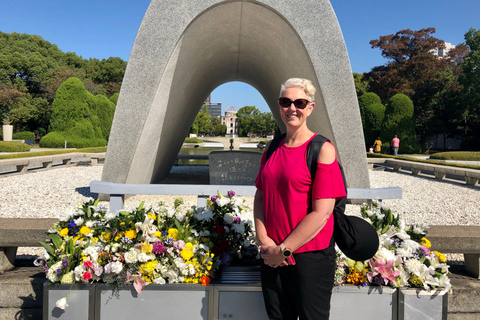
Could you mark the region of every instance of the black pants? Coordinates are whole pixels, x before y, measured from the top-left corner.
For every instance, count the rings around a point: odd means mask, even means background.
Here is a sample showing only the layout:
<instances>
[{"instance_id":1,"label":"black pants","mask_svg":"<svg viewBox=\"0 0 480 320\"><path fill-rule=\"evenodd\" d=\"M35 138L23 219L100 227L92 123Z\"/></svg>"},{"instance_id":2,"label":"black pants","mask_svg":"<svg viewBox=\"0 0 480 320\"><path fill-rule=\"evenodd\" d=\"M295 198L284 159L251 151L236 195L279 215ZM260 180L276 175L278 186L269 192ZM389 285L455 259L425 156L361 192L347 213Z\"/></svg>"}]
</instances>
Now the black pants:
<instances>
[{"instance_id":1,"label":"black pants","mask_svg":"<svg viewBox=\"0 0 480 320\"><path fill-rule=\"evenodd\" d=\"M294 257L296 261L296 265L273 268L266 265L262 262L261 269L261 273L262 289L266 308L269 319L288 320L322 320L329 319L330 305L332 290L334 282L335 266L335 252L332 244L327 249L316 251L294 254Z\"/></svg>"}]
</instances>

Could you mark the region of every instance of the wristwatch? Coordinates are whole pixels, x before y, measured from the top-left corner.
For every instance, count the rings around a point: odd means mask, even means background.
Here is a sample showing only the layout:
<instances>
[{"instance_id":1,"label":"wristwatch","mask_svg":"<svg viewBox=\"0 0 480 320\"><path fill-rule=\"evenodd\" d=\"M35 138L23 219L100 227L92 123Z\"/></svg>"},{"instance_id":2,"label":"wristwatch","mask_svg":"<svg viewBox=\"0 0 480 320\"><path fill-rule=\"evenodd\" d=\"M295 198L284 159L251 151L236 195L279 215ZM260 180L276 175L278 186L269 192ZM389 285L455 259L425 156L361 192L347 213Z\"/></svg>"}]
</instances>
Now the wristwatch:
<instances>
[{"instance_id":1,"label":"wristwatch","mask_svg":"<svg viewBox=\"0 0 480 320\"><path fill-rule=\"evenodd\" d=\"M280 247L281 251L283 256L286 258L290 257L292 254L291 250L285 247L286 246L282 243L281 242Z\"/></svg>"}]
</instances>

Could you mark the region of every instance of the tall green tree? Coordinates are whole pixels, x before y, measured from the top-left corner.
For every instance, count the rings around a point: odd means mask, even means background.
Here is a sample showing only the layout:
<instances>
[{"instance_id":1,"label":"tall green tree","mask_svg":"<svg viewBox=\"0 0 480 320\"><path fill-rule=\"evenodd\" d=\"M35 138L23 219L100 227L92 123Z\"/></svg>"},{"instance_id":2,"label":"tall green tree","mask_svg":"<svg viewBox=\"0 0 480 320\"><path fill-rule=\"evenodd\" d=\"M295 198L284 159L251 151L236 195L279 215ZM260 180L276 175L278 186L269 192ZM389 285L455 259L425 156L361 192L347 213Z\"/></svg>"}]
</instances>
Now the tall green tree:
<instances>
[{"instance_id":1,"label":"tall green tree","mask_svg":"<svg viewBox=\"0 0 480 320\"><path fill-rule=\"evenodd\" d=\"M244 106L238 110L236 115L238 120L239 132L239 137L246 137L249 133L257 131L260 129L261 124L256 124L256 122L261 122L261 112L254 106Z\"/></svg>"},{"instance_id":2,"label":"tall green tree","mask_svg":"<svg viewBox=\"0 0 480 320\"><path fill-rule=\"evenodd\" d=\"M448 75L455 75L451 69L455 67L455 63L450 56L439 60L431 51L437 48L441 49L445 47L444 41L432 36L435 32L435 28L427 28L416 31L408 29L370 41L371 47L380 49L383 57L388 61L386 65L373 68L371 72L365 75L370 82L370 89L379 95L383 103L387 102L391 97L398 93L406 94L413 102L415 109L416 131L423 142L432 134L432 123L435 119L436 111L446 107L439 98L449 82Z\"/></svg>"},{"instance_id":3,"label":"tall green tree","mask_svg":"<svg viewBox=\"0 0 480 320\"><path fill-rule=\"evenodd\" d=\"M372 146L377 137L379 137L381 132L382 124L385 114L386 107L379 102L375 102L370 104L365 107L365 118L364 135L367 149Z\"/></svg>"},{"instance_id":4,"label":"tall green tree","mask_svg":"<svg viewBox=\"0 0 480 320\"><path fill-rule=\"evenodd\" d=\"M356 90L357 96L358 97L359 97L365 93L369 92L370 88L370 85L368 80L366 80L365 76L362 74L357 73L353 73L354 82Z\"/></svg>"},{"instance_id":5,"label":"tall green tree","mask_svg":"<svg viewBox=\"0 0 480 320\"><path fill-rule=\"evenodd\" d=\"M88 96L84 86L81 80L77 78L70 78L61 85L57 91L51 110L50 131L66 131L75 126L75 123L81 120L89 117L89 107L87 102Z\"/></svg>"},{"instance_id":6,"label":"tall green tree","mask_svg":"<svg viewBox=\"0 0 480 320\"><path fill-rule=\"evenodd\" d=\"M457 122L457 126L465 136L465 149L474 150L480 150L480 143L478 137L480 134L480 31L472 28L465 34L466 45L470 48L469 54L465 57L462 66L463 73L460 79L463 89L459 98L462 102L462 107L456 110L459 116Z\"/></svg>"},{"instance_id":7,"label":"tall green tree","mask_svg":"<svg viewBox=\"0 0 480 320\"><path fill-rule=\"evenodd\" d=\"M415 129L414 106L410 98L403 94L395 94L389 101L385 111L385 115L382 122L381 129L381 136L382 141L391 141L396 134L401 141L399 152L404 153L413 153L420 152L420 146L416 139Z\"/></svg>"}]
</instances>

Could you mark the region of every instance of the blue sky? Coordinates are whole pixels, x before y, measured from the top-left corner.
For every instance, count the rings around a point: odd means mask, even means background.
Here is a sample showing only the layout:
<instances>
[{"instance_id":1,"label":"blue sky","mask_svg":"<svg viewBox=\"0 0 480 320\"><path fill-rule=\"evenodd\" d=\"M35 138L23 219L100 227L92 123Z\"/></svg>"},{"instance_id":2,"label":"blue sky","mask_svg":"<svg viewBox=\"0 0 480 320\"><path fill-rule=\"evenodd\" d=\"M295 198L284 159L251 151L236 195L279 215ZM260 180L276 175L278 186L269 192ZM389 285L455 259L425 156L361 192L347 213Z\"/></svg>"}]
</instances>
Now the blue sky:
<instances>
[{"instance_id":1,"label":"blue sky","mask_svg":"<svg viewBox=\"0 0 480 320\"><path fill-rule=\"evenodd\" d=\"M56 45L64 52L74 52L84 58L95 58L102 59L112 57L119 57L127 61L139 26L151 0L2 0L0 0L0 31L8 33L13 32L35 34ZM368 41L405 29L417 30L429 27L437 28L434 36L455 45L464 42L464 34L471 28L480 29L480 0L403 0L399 1L381 0L331 0L344 36L352 67L352 71L360 73L367 72L372 68L386 63L378 49L371 49ZM270 111L261 95L253 88L248 85L236 82L222 85L212 92L212 102L221 102L224 110L229 106L240 108L246 105L254 105L263 112Z\"/></svg>"}]
</instances>

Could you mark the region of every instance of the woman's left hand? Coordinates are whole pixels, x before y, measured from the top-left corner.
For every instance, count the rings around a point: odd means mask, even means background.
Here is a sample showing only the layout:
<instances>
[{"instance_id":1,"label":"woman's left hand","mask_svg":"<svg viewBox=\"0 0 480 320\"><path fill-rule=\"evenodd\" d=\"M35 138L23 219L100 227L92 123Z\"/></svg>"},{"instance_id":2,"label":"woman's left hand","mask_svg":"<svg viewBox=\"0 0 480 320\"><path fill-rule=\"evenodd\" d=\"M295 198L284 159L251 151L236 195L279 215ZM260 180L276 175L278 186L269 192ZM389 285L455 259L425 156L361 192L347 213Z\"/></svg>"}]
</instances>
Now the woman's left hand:
<instances>
[{"instance_id":1,"label":"woman's left hand","mask_svg":"<svg viewBox=\"0 0 480 320\"><path fill-rule=\"evenodd\" d=\"M282 266L286 266L288 265L283 255L279 246L260 246L259 248L261 256L261 257L264 261L265 264L274 268Z\"/></svg>"}]
</instances>

